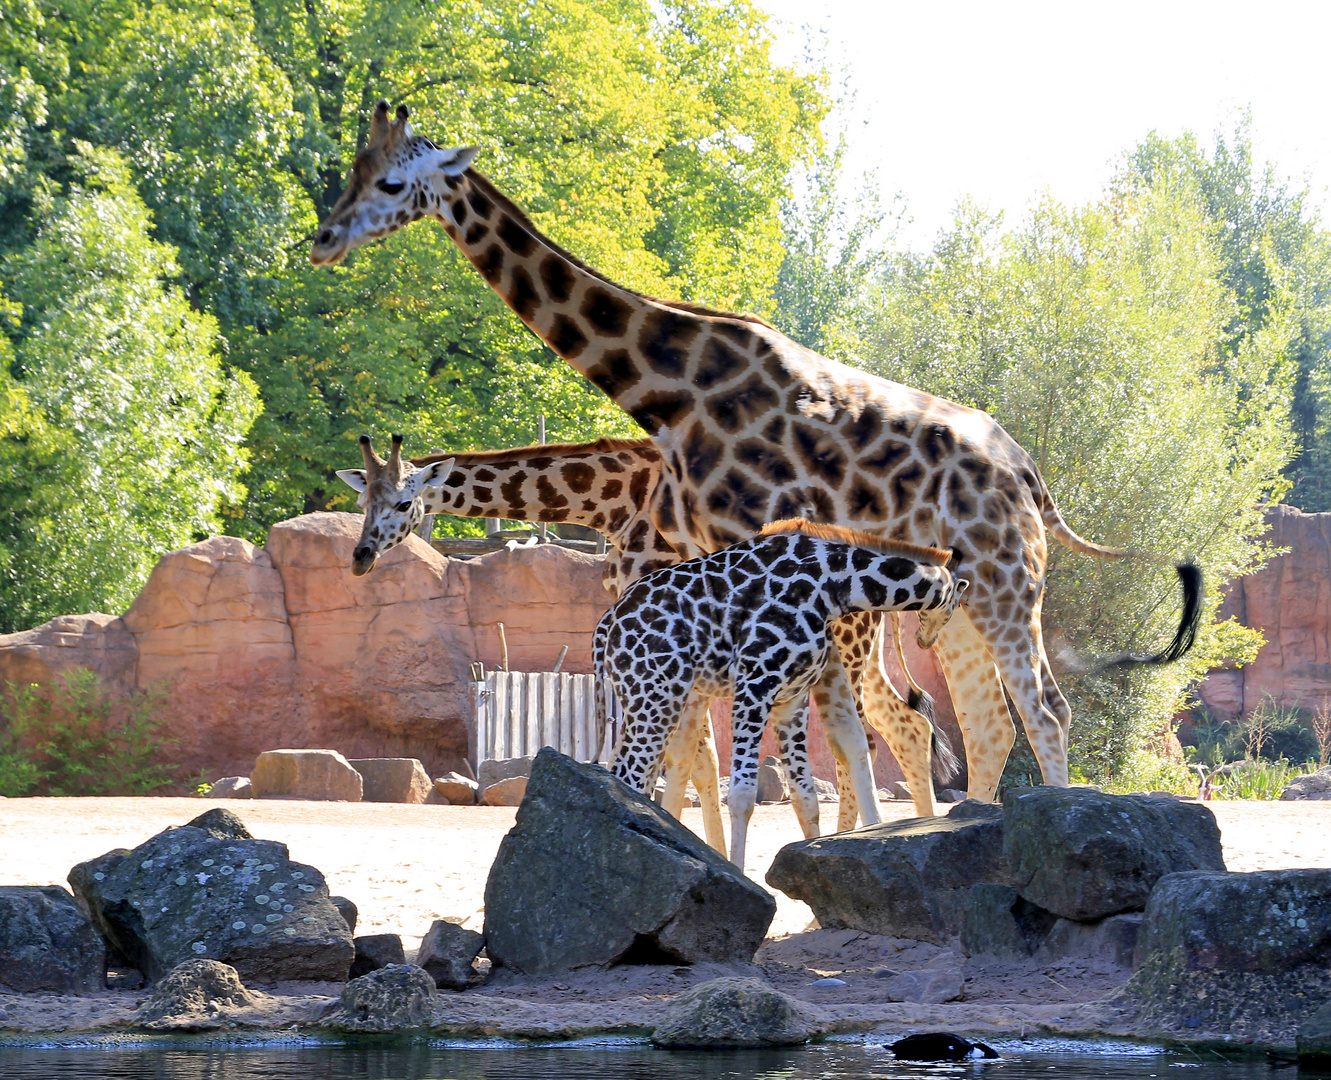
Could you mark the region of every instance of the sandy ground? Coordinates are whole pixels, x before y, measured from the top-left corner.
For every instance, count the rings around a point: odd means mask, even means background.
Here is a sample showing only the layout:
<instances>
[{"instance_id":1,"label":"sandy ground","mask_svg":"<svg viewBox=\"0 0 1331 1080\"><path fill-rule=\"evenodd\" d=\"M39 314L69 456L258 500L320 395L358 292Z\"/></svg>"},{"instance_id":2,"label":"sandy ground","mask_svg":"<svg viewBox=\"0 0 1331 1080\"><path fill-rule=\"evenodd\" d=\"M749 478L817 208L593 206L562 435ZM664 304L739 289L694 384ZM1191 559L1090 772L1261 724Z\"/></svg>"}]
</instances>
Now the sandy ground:
<instances>
[{"instance_id":1,"label":"sandy ground","mask_svg":"<svg viewBox=\"0 0 1331 1080\"><path fill-rule=\"evenodd\" d=\"M293 858L320 868L334 893L347 896L360 907L359 933L400 933L410 950L435 918L461 919L480 930L486 873L516 810L504 808L158 798L0 799L0 885L63 883L71 866L116 847L133 847L169 825L183 824L206 809L222 805L240 815L254 836L286 843ZM819 1009L836 1030L908 1030L918 1025L997 1033L1040 1027L1056 1032L1069 1006L1096 1001L1128 978L1127 971L1076 960L985 969L941 947L858 933L809 929L812 913L805 905L776 892L777 914L756 966L772 984ZM667 967L574 972L557 979L525 979L504 973L482 988L446 997L442 1022L463 1033L562 1034L649 1026L663 1001L700 980L731 972ZM1235 871L1331 865L1331 803L1218 802L1209 804L1220 822L1228 867ZM30 1031L101 1031L124 1026L147 991L73 999L52 995L4 996L0 1027ZM920 970L940 964L960 965L967 979L964 1001L937 1007L887 1002L881 969ZM251 1019L237 1017L240 1026L278 1027L314 1022L341 989L333 984L294 984L269 990L279 995ZM748 875L760 883L778 848L801 837L788 806L757 807L750 829ZM884 804L889 819L910 817L909 803ZM824 832L835 826L835 805L823 805ZM814 987L821 976L841 977L845 987ZM684 822L701 833L701 814L687 809Z\"/></svg>"}]
</instances>

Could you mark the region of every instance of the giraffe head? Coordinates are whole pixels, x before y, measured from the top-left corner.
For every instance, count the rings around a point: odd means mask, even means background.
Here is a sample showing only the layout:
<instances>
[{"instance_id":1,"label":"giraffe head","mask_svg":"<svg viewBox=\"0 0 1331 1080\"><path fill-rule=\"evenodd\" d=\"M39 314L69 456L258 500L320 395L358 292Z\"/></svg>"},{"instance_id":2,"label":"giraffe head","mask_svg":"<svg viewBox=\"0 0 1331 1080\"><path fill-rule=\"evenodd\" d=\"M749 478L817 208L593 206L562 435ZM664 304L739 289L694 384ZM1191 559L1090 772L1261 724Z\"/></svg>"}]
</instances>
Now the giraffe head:
<instances>
[{"instance_id":1,"label":"giraffe head","mask_svg":"<svg viewBox=\"0 0 1331 1080\"><path fill-rule=\"evenodd\" d=\"M479 150L472 147L439 150L428 138L413 134L408 121L409 111L405 105L398 107L395 120L389 121L389 102L382 98L375 108L366 145L356 156L348 173L345 190L325 220L320 225L310 252L310 262L316 266L336 263L359 246L425 216L442 217L444 203L440 188L445 178L463 174Z\"/></svg>"},{"instance_id":2,"label":"giraffe head","mask_svg":"<svg viewBox=\"0 0 1331 1080\"><path fill-rule=\"evenodd\" d=\"M970 579L958 576L957 572L960 564L959 554L953 549L952 555L947 564L947 568L952 575L953 581L953 588L947 603L941 607L917 612L918 623L915 637L917 645L922 649L931 648L957 608L965 601L965 595L970 585Z\"/></svg>"},{"instance_id":3,"label":"giraffe head","mask_svg":"<svg viewBox=\"0 0 1331 1080\"><path fill-rule=\"evenodd\" d=\"M425 517L421 494L425 486L438 486L446 480L452 470L453 458L437 461L419 469L401 456L402 435L396 434L392 436L390 457L385 462L374 453L369 435L362 435L359 440L364 459L364 469L339 470L336 475L359 493L358 504L365 513L361 536L354 551L352 569L355 576L363 576L373 569L380 555L398 545Z\"/></svg>"}]
</instances>

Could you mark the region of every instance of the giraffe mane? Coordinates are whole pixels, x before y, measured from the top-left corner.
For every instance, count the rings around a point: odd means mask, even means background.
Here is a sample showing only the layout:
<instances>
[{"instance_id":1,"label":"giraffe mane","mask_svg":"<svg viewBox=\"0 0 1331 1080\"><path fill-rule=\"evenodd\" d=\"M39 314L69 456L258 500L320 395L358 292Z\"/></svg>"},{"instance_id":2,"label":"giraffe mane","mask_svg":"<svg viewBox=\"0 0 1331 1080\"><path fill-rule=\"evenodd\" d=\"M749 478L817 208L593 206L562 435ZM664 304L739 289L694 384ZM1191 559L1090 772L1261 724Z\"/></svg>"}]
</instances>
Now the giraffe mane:
<instances>
[{"instance_id":1,"label":"giraffe mane","mask_svg":"<svg viewBox=\"0 0 1331 1080\"><path fill-rule=\"evenodd\" d=\"M651 438L629 439L605 437L590 443L569 443L537 444L520 447L489 450L441 453L410 459L412 464L418 468L452 458L458 466L478 465L489 463L496 464L542 456L563 457L579 454L609 453L624 450L640 451L653 447Z\"/></svg>"},{"instance_id":2,"label":"giraffe mane","mask_svg":"<svg viewBox=\"0 0 1331 1080\"><path fill-rule=\"evenodd\" d=\"M473 167L468 169L465 175L516 222L540 238L542 242L554 252L585 272L618 290L653 303L705 317L735 320L760 325L769 329L776 330L768 321L754 314L728 312L710 308L690 301L663 299L634 290L614 281L556 243L533 224L525 212L506 196L483 174Z\"/></svg>"},{"instance_id":3,"label":"giraffe mane","mask_svg":"<svg viewBox=\"0 0 1331 1080\"><path fill-rule=\"evenodd\" d=\"M864 532L844 527L813 522L801 517L773 522L763 526L758 535L763 536L799 533L811 537L869 549L892 555L900 555L919 561L940 566L946 565L952 556L951 551L899 541L879 538Z\"/></svg>"}]
</instances>

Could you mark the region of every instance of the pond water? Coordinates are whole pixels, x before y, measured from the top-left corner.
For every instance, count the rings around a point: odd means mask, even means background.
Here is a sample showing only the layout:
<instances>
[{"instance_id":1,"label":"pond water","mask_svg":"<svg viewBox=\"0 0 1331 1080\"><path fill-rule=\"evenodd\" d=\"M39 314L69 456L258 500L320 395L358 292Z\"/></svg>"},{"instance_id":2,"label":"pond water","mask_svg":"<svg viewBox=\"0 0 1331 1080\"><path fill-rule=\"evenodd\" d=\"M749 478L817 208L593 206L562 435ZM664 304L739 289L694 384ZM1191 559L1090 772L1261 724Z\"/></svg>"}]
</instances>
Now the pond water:
<instances>
[{"instance_id":1,"label":"pond water","mask_svg":"<svg viewBox=\"0 0 1331 1080\"><path fill-rule=\"evenodd\" d=\"M399 1080L779 1080L945 1080L949 1078L1103 1080L1271 1080L1330 1075L1260 1058L1227 1057L1213 1052L1174 1052L1132 1044L992 1041L1003 1054L1002 1060L956 1064L924 1065L899 1062L876 1042L834 1040L810 1047L753 1051L680 1052L659 1050L639 1043L508 1046L494 1044L371 1042L245 1046L208 1044L106 1043L71 1046L0 1047L0 1076L7 1080Z\"/></svg>"}]
</instances>

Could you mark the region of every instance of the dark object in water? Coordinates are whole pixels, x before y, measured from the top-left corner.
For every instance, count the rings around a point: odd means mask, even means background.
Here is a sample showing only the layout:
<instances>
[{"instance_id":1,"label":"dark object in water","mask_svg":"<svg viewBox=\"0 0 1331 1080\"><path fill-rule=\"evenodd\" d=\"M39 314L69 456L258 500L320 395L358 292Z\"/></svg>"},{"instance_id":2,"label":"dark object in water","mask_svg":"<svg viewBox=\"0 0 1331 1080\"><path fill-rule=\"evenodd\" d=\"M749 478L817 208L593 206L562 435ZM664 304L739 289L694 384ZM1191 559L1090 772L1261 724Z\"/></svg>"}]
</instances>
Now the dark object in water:
<instances>
[{"instance_id":1,"label":"dark object in water","mask_svg":"<svg viewBox=\"0 0 1331 1080\"><path fill-rule=\"evenodd\" d=\"M944 1032L911 1035L892 1044L888 1048L900 1059L923 1062L930 1061L957 1061L997 1058L1001 1056L987 1044L969 1041L955 1034Z\"/></svg>"}]
</instances>

